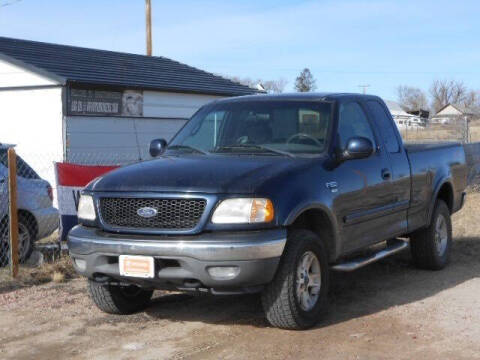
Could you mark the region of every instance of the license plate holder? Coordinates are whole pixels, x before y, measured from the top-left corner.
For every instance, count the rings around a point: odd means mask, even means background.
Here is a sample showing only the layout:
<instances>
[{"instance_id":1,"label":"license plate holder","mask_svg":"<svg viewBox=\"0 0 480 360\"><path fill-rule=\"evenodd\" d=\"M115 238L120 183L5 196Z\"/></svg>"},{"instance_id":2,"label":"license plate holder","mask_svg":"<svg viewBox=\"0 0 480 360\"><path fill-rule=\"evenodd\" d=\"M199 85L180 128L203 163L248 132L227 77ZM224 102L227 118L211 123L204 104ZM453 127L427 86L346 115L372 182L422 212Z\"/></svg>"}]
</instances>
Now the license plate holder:
<instances>
[{"instance_id":1,"label":"license plate holder","mask_svg":"<svg viewBox=\"0 0 480 360\"><path fill-rule=\"evenodd\" d=\"M125 255L119 255L119 271L121 276L133 277L144 278L154 278L154 258L149 256Z\"/></svg>"}]
</instances>

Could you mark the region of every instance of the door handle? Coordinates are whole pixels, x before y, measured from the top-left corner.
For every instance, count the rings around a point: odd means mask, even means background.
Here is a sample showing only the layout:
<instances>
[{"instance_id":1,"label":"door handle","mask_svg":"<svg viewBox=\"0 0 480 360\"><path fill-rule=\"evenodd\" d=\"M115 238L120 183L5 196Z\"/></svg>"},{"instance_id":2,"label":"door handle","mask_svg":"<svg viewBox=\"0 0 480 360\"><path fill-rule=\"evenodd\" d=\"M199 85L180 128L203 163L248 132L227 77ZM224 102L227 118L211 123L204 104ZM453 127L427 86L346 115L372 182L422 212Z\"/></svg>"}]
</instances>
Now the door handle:
<instances>
[{"instance_id":1,"label":"door handle","mask_svg":"<svg viewBox=\"0 0 480 360\"><path fill-rule=\"evenodd\" d=\"M391 177L391 173L389 169L382 169L381 175L383 180L389 180Z\"/></svg>"}]
</instances>

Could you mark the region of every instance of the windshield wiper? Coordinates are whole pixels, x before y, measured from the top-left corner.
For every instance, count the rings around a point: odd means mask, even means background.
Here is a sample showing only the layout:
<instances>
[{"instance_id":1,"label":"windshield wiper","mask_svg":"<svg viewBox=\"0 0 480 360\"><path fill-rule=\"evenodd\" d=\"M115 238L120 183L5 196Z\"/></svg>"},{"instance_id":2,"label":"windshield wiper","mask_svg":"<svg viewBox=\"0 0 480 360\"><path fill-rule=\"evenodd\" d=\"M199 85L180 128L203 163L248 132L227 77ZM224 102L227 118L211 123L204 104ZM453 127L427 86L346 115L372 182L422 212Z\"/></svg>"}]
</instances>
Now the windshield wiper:
<instances>
[{"instance_id":1,"label":"windshield wiper","mask_svg":"<svg viewBox=\"0 0 480 360\"><path fill-rule=\"evenodd\" d=\"M210 152L204 150L199 148L188 145L184 145L179 144L175 145L171 145L166 148L169 149L185 149L192 150L199 153L206 155L210 154Z\"/></svg>"},{"instance_id":2,"label":"windshield wiper","mask_svg":"<svg viewBox=\"0 0 480 360\"><path fill-rule=\"evenodd\" d=\"M222 146L217 148L216 151L224 149L233 149L237 148L242 149L251 148L265 150L270 152L273 153L290 157L294 158L295 156L294 154L284 151L273 148L265 145L249 144L236 144L238 145L234 145Z\"/></svg>"}]
</instances>

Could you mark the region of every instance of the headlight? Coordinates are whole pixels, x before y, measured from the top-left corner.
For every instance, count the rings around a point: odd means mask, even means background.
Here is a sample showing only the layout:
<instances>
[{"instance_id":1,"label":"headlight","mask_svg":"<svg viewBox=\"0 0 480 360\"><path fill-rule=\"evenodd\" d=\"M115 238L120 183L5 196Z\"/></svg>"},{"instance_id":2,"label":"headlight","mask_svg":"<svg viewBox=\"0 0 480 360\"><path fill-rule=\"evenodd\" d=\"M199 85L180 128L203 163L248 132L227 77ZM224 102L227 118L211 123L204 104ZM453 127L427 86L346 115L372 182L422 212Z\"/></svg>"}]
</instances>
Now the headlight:
<instances>
[{"instance_id":1,"label":"headlight","mask_svg":"<svg viewBox=\"0 0 480 360\"><path fill-rule=\"evenodd\" d=\"M92 196L86 195L81 195L79 201L77 215L79 219L79 220L94 221L96 218L94 203Z\"/></svg>"},{"instance_id":2,"label":"headlight","mask_svg":"<svg viewBox=\"0 0 480 360\"><path fill-rule=\"evenodd\" d=\"M216 209L212 217L212 222L216 224L228 224L251 223L263 223L272 221L274 217L274 210L272 202L268 199L262 198L239 198L235 199L227 199L222 201Z\"/></svg>"}]
</instances>

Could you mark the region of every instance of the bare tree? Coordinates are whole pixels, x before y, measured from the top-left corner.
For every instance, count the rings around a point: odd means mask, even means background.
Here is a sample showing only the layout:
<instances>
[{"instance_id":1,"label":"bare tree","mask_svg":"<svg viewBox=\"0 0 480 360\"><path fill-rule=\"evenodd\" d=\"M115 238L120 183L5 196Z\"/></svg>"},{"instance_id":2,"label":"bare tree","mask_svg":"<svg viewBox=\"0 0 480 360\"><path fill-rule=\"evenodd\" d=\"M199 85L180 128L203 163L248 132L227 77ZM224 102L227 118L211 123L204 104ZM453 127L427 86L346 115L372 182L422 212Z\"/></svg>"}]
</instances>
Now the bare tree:
<instances>
[{"instance_id":1,"label":"bare tree","mask_svg":"<svg viewBox=\"0 0 480 360\"><path fill-rule=\"evenodd\" d=\"M403 85L397 87L397 96L399 103L403 110L408 111L413 111L426 110L428 107L428 103L426 94L421 89L414 87Z\"/></svg>"},{"instance_id":2,"label":"bare tree","mask_svg":"<svg viewBox=\"0 0 480 360\"><path fill-rule=\"evenodd\" d=\"M316 88L316 81L308 68L306 68L302 70L302 71L296 79L295 85L295 89L299 92L310 92L315 90Z\"/></svg>"},{"instance_id":3,"label":"bare tree","mask_svg":"<svg viewBox=\"0 0 480 360\"><path fill-rule=\"evenodd\" d=\"M432 107L437 113L440 109L448 104L458 104L467 105L466 103L469 97L469 92L467 88L462 81L452 80L435 80L432 84L430 88L430 93L432 100Z\"/></svg>"},{"instance_id":4,"label":"bare tree","mask_svg":"<svg viewBox=\"0 0 480 360\"><path fill-rule=\"evenodd\" d=\"M284 90L288 82L286 79L282 78L275 80L270 80L259 82L268 93L283 93Z\"/></svg>"},{"instance_id":5,"label":"bare tree","mask_svg":"<svg viewBox=\"0 0 480 360\"><path fill-rule=\"evenodd\" d=\"M282 78L275 80L264 80L260 79L254 80L248 77L241 78L234 76L228 78L233 81L253 88L258 88L259 86L269 93L282 93L284 90L288 82L286 79Z\"/></svg>"},{"instance_id":6,"label":"bare tree","mask_svg":"<svg viewBox=\"0 0 480 360\"><path fill-rule=\"evenodd\" d=\"M463 101L464 106L473 110L479 111L480 109L480 92L472 90L468 92Z\"/></svg>"}]
</instances>

